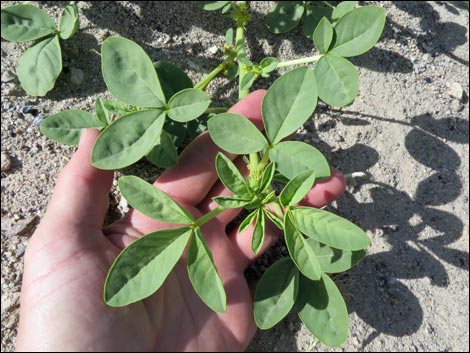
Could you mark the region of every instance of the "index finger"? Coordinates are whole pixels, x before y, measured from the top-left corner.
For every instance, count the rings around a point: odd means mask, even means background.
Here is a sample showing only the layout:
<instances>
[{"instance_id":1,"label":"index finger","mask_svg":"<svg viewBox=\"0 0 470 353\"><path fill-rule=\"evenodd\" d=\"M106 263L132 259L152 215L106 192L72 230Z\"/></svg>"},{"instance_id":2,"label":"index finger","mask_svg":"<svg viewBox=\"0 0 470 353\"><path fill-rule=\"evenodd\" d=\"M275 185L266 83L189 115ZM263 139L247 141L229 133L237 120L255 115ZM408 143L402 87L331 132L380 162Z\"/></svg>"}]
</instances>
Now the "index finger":
<instances>
[{"instance_id":1,"label":"index finger","mask_svg":"<svg viewBox=\"0 0 470 353\"><path fill-rule=\"evenodd\" d=\"M192 141L181 154L178 165L172 168L168 169L155 181L154 185L162 190L178 202L187 205L196 206L204 199L218 179L215 167L215 160L217 153L221 151L214 143L211 139L208 132L205 132ZM261 103L266 91L262 90L253 92L237 103L228 112L237 113L243 115L256 125L261 130L263 125L261 114ZM226 154L229 158L234 159L237 155Z\"/></svg>"}]
</instances>

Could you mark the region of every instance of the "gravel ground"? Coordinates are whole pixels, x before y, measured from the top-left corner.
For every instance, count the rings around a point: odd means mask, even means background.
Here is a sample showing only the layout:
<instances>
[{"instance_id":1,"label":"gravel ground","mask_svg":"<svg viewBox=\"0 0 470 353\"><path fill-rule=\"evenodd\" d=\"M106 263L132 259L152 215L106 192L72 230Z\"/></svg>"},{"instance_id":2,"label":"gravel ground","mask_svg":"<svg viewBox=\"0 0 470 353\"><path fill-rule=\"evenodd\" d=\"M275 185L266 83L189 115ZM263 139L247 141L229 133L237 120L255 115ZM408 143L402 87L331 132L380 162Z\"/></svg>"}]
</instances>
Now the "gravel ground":
<instances>
[{"instance_id":1,"label":"gravel ground","mask_svg":"<svg viewBox=\"0 0 470 353\"><path fill-rule=\"evenodd\" d=\"M367 54L353 59L359 70L361 81L359 96L352 105L341 109L320 105L313 117L295 138L310 143L324 152L331 164L346 173L364 171L368 177L351 182L347 193L330 208L361 226L372 238L369 255L360 265L336 278L346 299L350 313L350 336L342 351L468 351L469 343L469 254L469 131L468 8L464 1L432 2L397 2L379 2L388 12L386 28L379 44ZM20 55L28 45L1 41L1 351L13 351L18 319L18 301L21 283L22 259L27 241L45 210L57 174L70 158L74 148L58 145L41 135L36 124L41 118L68 108L91 110L96 97L109 98L100 73L99 49L103 40L110 35L121 35L140 43L154 60L165 60L184 68L195 81L219 63L220 52L213 50L222 45L228 20L214 13L204 12L192 2L101 2L79 2L82 29L75 38L64 44L64 71L47 99L28 97L19 86L14 72ZM264 17L271 4L267 2L252 2L254 17L248 28L249 51L255 61L267 55L287 60L312 54L312 45L298 30L277 38L264 29ZM295 316L291 315L270 331L259 331L249 347L248 351L293 351L326 350L316 342ZM234 87L223 79L217 79L208 90L217 102L236 101ZM111 219L118 217L126 207L113 189ZM64 1L38 3L57 19ZM160 170L146 166L136 168L140 175L149 178L157 176ZM278 250L273 250L251 270L257 274ZM23 115L17 109L28 105L37 110ZM267 81L256 83L259 88L266 87ZM15 2L5 1L2 6Z\"/></svg>"}]
</instances>

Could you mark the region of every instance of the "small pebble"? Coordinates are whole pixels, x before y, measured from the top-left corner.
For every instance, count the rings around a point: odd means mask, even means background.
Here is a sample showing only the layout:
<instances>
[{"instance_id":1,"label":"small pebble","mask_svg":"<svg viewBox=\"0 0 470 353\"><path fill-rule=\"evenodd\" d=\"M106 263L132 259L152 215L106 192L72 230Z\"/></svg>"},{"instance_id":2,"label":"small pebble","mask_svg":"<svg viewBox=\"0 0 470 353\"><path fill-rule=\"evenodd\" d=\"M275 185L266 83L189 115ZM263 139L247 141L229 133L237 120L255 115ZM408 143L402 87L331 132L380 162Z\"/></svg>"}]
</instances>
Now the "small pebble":
<instances>
[{"instance_id":1,"label":"small pebble","mask_svg":"<svg viewBox=\"0 0 470 353\"><path fill-rule=\"evenodd\" d=\"M12 166L12 162L10 157L5 153L1 153L1 172L6 172L10 170Z\"/></svg>"},{"instance_id":2,"label":"small pebble","mask_svg":"<svg viewBox=\"0 0 470 353\"><path fill-rule=\"evenodd\" d=\"M10 70L5 70L1 75L1 82L10 82L15 80L16 79L16 75Z\"/></svg>"},{"instance_id":3,"label":"small pebble","mask_svg":"<svg viewBox=\"0 0 470 353\"><path fill-rule=\"evenodd\" d=\"M83 71L81 69L73 68L71 70L71 82L77 86L82 84L84 80L85 76Z\"/></svg>"},{"instance_id":4,"label":"small pebble","mask_svg":"<svg viewBox=\"0 0 470 353\"><path fill-rule=\"evenodd\" d=\"M449 85L447 93L448 93L448 95L456 99L461 100L462 100L464 95L464 91L462 87L459 83L455 82L454 82Z\"/></svg>"}]
</instances>

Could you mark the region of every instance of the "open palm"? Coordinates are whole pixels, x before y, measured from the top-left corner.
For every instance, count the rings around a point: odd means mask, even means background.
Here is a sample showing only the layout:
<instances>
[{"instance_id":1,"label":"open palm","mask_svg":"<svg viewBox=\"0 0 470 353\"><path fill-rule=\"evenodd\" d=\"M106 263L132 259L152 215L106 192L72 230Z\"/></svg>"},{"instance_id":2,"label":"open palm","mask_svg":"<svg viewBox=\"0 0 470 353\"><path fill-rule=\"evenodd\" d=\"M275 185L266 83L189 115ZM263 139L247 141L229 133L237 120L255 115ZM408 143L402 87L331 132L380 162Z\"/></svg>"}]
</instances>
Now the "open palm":
<instances>
[{"instance_id":1,"label":"open palm","mask_svg":"<svg viewBox=\"0 0 470 353\"><path fill-rule=\"evenodd\" d=\"M102 298L103 287L107 272L119 252L133 240L144 234L171 226L153 220L134 210L112 225L102 229L107 207L107 199L112 180L112 172L98 170L90 165L91 148L99 132L89 129L81 139L78 151L61 173L46 215L28 245L25 259L17 350L32 351L43 350L52 351L144 351L151 350L174 351L222 351L244 350L255 332L250 287L244 276L244 270L255 258L250 247L252 228L240 234L236 230L227 235L225 231L226 226L240 210L228 210L204 225L202 229L227 293L227 312L222 314L211 311L199 298L192 287L187 274L185 256L180 260L163 285L155 294L143 301L121 308L107 307ZM211 197L230 194L218 181L213 162L218 151L206 133L193 141L183 153L178 166L168 170L154 183L197 217L217 207ZM338 172L330 179L317 184L304 201L315 206L326 204L342 193L345 181ZM257 126L261 126L260 106L264 91L256 91L230 109L250 118ZM266 240L261 253L273 244L278 235L271 223L266 229ZM243 161L235 161L242 168Z\"/></svg>"}]
</instances>

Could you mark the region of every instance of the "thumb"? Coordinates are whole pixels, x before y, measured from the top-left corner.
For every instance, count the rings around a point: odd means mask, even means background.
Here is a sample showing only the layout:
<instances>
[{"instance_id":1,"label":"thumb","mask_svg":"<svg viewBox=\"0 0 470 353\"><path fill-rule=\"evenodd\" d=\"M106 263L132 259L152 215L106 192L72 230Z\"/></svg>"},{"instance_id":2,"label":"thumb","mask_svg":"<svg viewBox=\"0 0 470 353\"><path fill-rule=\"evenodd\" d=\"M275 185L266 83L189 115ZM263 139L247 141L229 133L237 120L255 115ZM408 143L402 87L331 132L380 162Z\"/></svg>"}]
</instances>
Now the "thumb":
<instances>
[{"instance_id":1,"label":"thumb","mask_svg":"<svg viewBox=\"0 0 470 353\"><path fill-rule=\"evenodd\" d=\"M102 227L106 213L108 204L108 195L112 182L113 176L113 172L100 170L94 167L91 163L91 155L94 143L99 135L99 131L92 129L87 129L82 131L77 152L73 156L66 166L60 173L50 202L45 216L42 222L59 227L62 229L72 227L76 229L91 228L98 228Z\"/></svg>"}]
</instances>

